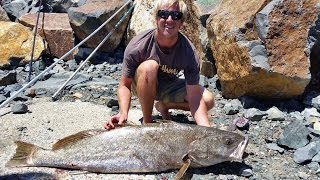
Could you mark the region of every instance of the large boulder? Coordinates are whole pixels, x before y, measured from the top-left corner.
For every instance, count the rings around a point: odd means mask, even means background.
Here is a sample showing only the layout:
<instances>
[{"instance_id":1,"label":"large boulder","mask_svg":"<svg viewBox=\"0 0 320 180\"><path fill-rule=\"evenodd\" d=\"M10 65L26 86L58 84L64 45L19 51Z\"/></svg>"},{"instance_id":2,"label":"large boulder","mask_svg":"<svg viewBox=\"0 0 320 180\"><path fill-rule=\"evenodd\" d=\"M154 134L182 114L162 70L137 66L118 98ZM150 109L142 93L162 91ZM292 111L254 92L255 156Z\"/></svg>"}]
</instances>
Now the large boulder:
<instances>
[{"instance_id":1,"label":"large boulder","mask_svg":"<svg viewBox=\"0 0 320 180\"><path fill-rule=\"evenodd\" d=\"M27 13L30 9L29 5L27 4L31 1L25 0L11 0L13 1L6 0L8 1L4 1L2 8L3 6L3 8L7 13L11 19L13 21L18 18Z\"/></svg>"},{"instance_id":2,"label":"large boulder","mask_svg":"<svg viewBox=\"0 0 320 180\"><path fill-rule=\"evenodd\" d=\"M71 7L68 12L72 29L74 30L75 35L79 40L83 40L99 27L102 24L108 19L128 1L122 0L102 0L100 1L91 1L79 7ZM107 35L114 27L120 19L129 8L131 4L129 4L111 20L111 21L85 43L86 46L92 48L96 48L98 45ZM109 38L102 46L99 50L106 52L113 52L119 45L122 39L127 26L129 19L129 15L118 27Z\"/></svg>"},{"instance_id":3,"label":"large boulder","mask_svg":"<svg viewBox=\"0 0 320 180\"><path fill-rule=\"evenodd\" d=\"M156 15L154 11L157 1L151 0L135 0L136 5L131 18L129 26L128 39L129 40L137 34L142 31L156 27L155 16ZM183 0L187 4L188 12L188 18L184 23L182 29L181 27L181 32L185 34L190 40L194 45L200 58L201 62L201 66L202 68L202 63L205 59L205 47L202 46L200 36L202 27L201 24L198 9L195 5L193 0Z\"/></svg>"},{"instance_id":4,"label":"large boulder","mask_svg":"<svg viewBox=\"0 0 320 180\"><path fill-rule=\"evenodd\" d=\"M207 21L207 27L212 51L216 62L217 72L221 83L223 95L228 98L236 98L243 95L249 95L264 98L288 98L300 95L303 93L311 78L310 70L310 53L306 53L312 48L308 43L308 33L310 29L315 22L319 13L317 7L318 0L310 0L306 1L294 0L289 1L275 0L270 2L269 0L224 0L214 7L212 13Z\"/></svg>"},{"instance_id":5,"label":"large boulder","mask_svg":"<svg viewBox=\"0 0 320 180\"><path fill-rule=\"evenodd\" d=\"M24 64L29 62L31 58L31 55L34 37L33 33L30 28L26 27L19 23L12 22L0 21L0 67L10 65L18 65L19 63ZM33 60L37 60L45 48L45 44L43 43L43 39L37 34L35 41L35 45L33 57Z\"/></svg>"},{"instance_id":6,"label":"large boulder","mask_svg":"<svg viewBox=\"0 0 320 180\"><path fill-rule=\"evenodd\" d=\"M61 57L74 47L74 41L73 32L69 22L68 13L40 13L40 17L38 21L38 31L44 40L45 39L48 44L48 53L53 56L57 57ZM37 18L37 14L38 13L34 14L29 13L19 18L19 22L24 25L33 28L35 27L35 19ZM73 55L72 53L64 59L67 60L73 59Z\"/></svg>"}]
</instances>

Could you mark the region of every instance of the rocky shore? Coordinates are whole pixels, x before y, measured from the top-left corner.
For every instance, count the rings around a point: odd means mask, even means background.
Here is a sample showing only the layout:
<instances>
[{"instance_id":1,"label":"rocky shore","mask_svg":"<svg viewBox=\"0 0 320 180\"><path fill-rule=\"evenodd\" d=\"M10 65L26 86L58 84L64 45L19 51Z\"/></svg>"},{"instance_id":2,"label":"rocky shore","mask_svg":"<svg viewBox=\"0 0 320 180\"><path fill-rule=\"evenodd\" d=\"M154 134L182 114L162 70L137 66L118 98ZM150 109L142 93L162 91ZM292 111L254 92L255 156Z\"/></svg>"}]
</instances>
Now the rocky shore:
<instances>
[{"instance_id":1,"label":"rocky shore","mask_svg":"<svg viewBox=\"0 0 320 180\"><path fill-rule=\"evenodd\" d=\"M116 92L121 72L121 52L119 56L109 57L104 63L94 63L90 62L74 77L54 102L51 97L81 63L74 60L59 63L31 87L27 88L25 92L19 95L10 103L0 110L1 152L1 160L0 177L6 179L32 179L36 178L69 179L111 179L115 178L144 179L172 179L177 171L146 174L115 174L117 175L88 173L48 168L18 168L10 169L3 167L15 150L13 140L21 140L34 143L45 148L50 148L52 144L63 137L86 129L101 128L106 119L118 111ZM219 128L240 133L249 136L250 141L246 151L246 156L243 163L227 162L206 168L188 170L186 179L317 179L319 170L320 133L318 123L320 115L317 111L319 107L319 98L315 92L309 93L302 97L285 100L264 100L246 96L236 99L225 99L221 94L218 77L208 78L201 76L201 83L214 93L216 102L215 108L209 112L210 122L217 124ZM28 74L28 66L20 67L9 71L18 74L18 83L6 86L0 88L3 101L22 87ZM142 116L137 98L133 97L130 119L134 124L139 124ZM193 123L193 119L188 112L175 110L171 112L173 120L185 123ZM38 61L34 65L34 77L41 72ZM154 118L161 118L158 113L154 110ZM2 74L8 74L7 70L3 70Z\"/></svg>"},{"instance_id":2,"label":"rocky shore","mask_svg":"<svg viewBox=\"0 0 320 180\"><path fill-rule=\"evenodd\" d=\"M226 162L211 167L188 170L185 179L219 179L223 180L238 179L319 179L320 165L320 113L319 71L320 27L319 2L315 0L270 1L260 0L251 1L213 0L204 1L184 0L188 5L189 19L181 30L194 43L201 60L201 83L215 94L216 106L208 113L210 122L216 124L218 128L239 133L248 136L250 140L243 163ZM123 13L110 21L102 31L61 61L53 57L61 57L97 28L120 7L124 7L123 12L134 6L128 1L105 0L97 1L76 0L61 1L57 0L47 1L42 4L31 0L20 1L2 0L0 6L0 105L11 97L15 97L0 109L0 179L173 179L177 170L166 172L142 174L101 174L50 168L8 168L4 166L15 151L14 140L21 140L47 148L62 138L80 131L95 128L102 129L105 121L112 115L118 112L117 91L125 45L135 34L155 26L153 11L156 0L135 0L134 12L121 25L104 46L84 66L57 96L52 100L53 95L81 64L114 26ZM140 124L141 109L136 97L132 97L131 109L129 117L129 123ZM176 110L172 110L171 114L174 121L185 123L194 123L190 113ZM40 11L39 32L35 39L34 58L29 57L33 41L33 31L38 10ZM36 82L17 94L27 83L30 70L32 74L31 79L38 78ZM162 119L155 109L153 113L155 119ZM36 60L30 68L28 63L31 59ZM57 62L53 69L47 69L51 64ZM37 76L45 70L49 70L40 77Z\"/></svg>"}]
</instances>

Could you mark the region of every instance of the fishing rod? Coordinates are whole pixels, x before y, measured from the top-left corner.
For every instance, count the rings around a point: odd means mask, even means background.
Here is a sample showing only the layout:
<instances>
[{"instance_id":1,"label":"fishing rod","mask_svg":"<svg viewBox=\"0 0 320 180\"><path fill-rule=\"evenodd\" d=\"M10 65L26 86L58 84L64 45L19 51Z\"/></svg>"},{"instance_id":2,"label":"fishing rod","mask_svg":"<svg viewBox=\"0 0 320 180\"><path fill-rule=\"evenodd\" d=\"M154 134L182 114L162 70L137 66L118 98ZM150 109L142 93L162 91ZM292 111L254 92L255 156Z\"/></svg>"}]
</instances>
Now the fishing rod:
<instances>
[{"instance_id":1,"label":"fishing rod","mask_svg":"<svg viewBox=\"0 0 320 180\"><path fill-rule=\"evenodd\" d=\"M42 0L40 0L39 3L39 8L38 10L36 22L34 30L33 45L32 44L31 58L29 64L28 82L30 82L32 73L32 66L34 53L35 45L36 37L38 28L38 24L39 20L40 12L42 4Z\"/></svg>"},{"instance_id":2,"label":"fishing rod","mask_svg":"<svg viewBox=\"0 0 320 180\"><path fill-rule=\"evenodd\" d=\"M129 0L117 11L106 21L102 24L93 32L79 43L60 58L57 60L43 71L37 76L29 82L26 84L14 94L7 99L1 104L0 105L0 109L4 107L7 103L11 102L15 97L28 87L34 83L43 75L57 64L71 53L85 42L94 35L101 29L113 18L127 5L133 1L134 0Z\"/></svg>"},{"instance_id":3,"label":"fishing rod","mask_svg":"<svg viewBox=\"0 0 320 180\"><path fill-rule=\"evenodd\" d=\"M56 92L52 97L52 100L57 100L57 97L58 95L64 88L68 83L78 72L78 71L82 69L82 68L87 62L96 52L105 42L112 34L118 27L121 23L127 16L133 8L135 5L134 3L128 10L121 18L111 31L108 34L99 44L94 50L86 59L86 60L82 62L82 63L76 70L67 80Z\"/></svg>"}]
</instances>

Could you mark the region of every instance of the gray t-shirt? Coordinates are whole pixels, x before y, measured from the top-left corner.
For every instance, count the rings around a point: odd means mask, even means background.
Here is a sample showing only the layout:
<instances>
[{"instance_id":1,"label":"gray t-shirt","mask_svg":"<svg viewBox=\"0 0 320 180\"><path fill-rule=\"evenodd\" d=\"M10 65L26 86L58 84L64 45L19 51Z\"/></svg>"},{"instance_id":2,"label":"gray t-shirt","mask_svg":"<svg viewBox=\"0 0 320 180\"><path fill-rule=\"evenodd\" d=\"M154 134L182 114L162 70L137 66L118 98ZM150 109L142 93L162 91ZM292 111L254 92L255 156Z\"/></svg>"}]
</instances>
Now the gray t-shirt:
<instances>
[{"instance_id":1,"label":"gray t-shirt","mask_svg":"<svg viewBox=\"0 0 320 180\"><path fill-rule=\"evenodd\" d=\"M160 65L158 73L158 78L168 80L176 78L179 72L183 71L187 85L195 85L199 83L199 59L197 55L194 47L192 43L183 34L179 33L178 40L175 46L168 50L164 50L160 48L155 38L156 29L152 29L140 33L131 40L127 46L124 55L123 63L122 68L122 72L126 77L130 78L134 78L135 72L140 63L146 60L156 60Z\"/></svg>"}]
</instances>

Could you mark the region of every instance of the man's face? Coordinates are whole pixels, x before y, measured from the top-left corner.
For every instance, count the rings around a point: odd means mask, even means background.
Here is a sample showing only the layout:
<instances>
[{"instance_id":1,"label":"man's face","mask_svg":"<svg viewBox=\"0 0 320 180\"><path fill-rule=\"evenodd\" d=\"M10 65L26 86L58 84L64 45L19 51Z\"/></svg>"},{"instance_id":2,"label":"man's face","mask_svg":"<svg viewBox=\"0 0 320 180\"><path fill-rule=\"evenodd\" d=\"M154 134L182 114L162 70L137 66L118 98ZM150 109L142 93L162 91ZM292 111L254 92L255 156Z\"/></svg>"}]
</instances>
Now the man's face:
<instances>
[{"instance_id":1,"label":"man's face","mask_svg":"<svg viewBox=\"0 0 320 180\"><path fill-rule=\"evenodd\" d=\"M157 23L158 31L159 35L169 38L176 37L178 34L178 32L182 24L182 19L181 21L182 14L180 14L178 5L176 4L175 4L171 6L164 6L160 8L160 14L158 11L157 19Z\"/></svg>"}]
</instances>

